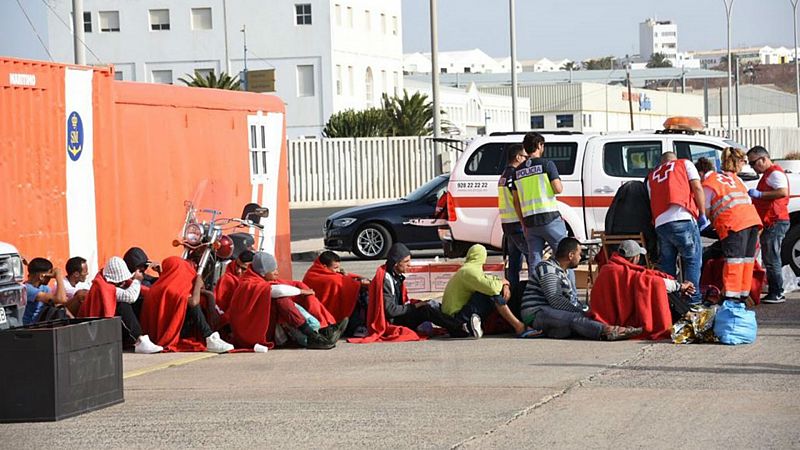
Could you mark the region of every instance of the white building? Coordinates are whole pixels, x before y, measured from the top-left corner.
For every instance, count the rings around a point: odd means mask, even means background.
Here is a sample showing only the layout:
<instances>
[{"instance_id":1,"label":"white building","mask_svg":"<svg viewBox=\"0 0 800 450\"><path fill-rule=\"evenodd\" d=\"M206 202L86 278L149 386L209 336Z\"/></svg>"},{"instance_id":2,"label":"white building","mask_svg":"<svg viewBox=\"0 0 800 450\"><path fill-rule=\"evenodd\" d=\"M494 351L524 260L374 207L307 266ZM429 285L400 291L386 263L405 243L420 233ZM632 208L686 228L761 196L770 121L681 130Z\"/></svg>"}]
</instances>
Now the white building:
<instances>
[{"instance_id":1,"label":"white building","mask_svg":"<svg viewBox=\"0 0 800 450\"><path fill-rule=\"evenodd\" d=\"M84 25L88 64L114 64L117 79L178 84L178 79L197 72L224 71L236 74L244 69L244 40L246 31L248 70L274 69L275 93L286 102L288 137L319 136L330 114L345 109L379 105L381 93L402 90L402 29L400 0L298 0L294 1L280 0L185 0L178 2L159 0L84 0ZM72 2L68 0L48 0L44 2L22 2L55 62L73 62L71 23ZM27 50L20 42L38 42L33 33L10 22L23 20L16 2L3 2L0 6L0 54L41 59L41 52Z\"/></svg>"},{"instance_id":2,"label":"white building","mask_svg":"<svg viewBox=\"0 0 800 450\"><path fill-rule=\"evenodd\" d=\"M782 47L774 48L767 46L761 47L731 48L732 55L739 59L740 63L779 64L784 64L793 63L794 59L795 51L791 48ZM701 66L712 67L719 65L727 56L727 49L716 49L712 50L704 50L689 52L692 57L700 62Z\"/></svg>"},{"instance_id":3,"label":"white building","mask_svg":"<svg viewBox=\"0 0 800 450\"><path fill-rule=\"evenodd\" d=\"M456 128L459 132L450 134L468 137L498 131L513 131L512 112L512 104L510 95L497 95L481 92L474 83L469 83L466 87L462 88L447 87L443 86L439 88L440 106L445 113L442 118L447 124ZM522 97L518 97L517 123L520 129L527 129L530 116L529 99ZM416 91L426 94L430 99L432 95L431 83L410 79L404 81L406 89L410 92Z\"/></svg>"},{"instance_id":4,"label":"white building","mask_svg":"<svg viewBox=\"0 0 800 450\"><path fill-rule=\"evenodd\" d=\"M438 61L441 73L510 73L510 58L496 60L479 49L473 49L464 51L438 52ZM420 73L430 73L432 65L430 53L412 53L403 56L403 69L407 74ZM518 60L517 65L517 72L523 70Z\"/></svg>"},{"instance_id":5,"label":"white building","mask_svg":"<svg viewBox=\"0 0 800 450\"><path fill-rule=\"evenodd\" d=\"M659 21L655 19L650 18L639 24L639 37L640 51L639 56L644 60L649 60L653 53L659 53L664 54L677 68L678 39L677 28L677 24L670 21Z\"/></svg>"},{"instance_id":6,"label":"white building","mask_svg":"<svg viewBox=\"0 0 800 450\"><path fill-rule=\"evenodd\" d=\"M538 59L526 60L522 62L523 71L528 72L551 72L561 70L567 63L574 62L567 59L556 60L554 61L547 58Z\"/></svg>"}]
</instances>

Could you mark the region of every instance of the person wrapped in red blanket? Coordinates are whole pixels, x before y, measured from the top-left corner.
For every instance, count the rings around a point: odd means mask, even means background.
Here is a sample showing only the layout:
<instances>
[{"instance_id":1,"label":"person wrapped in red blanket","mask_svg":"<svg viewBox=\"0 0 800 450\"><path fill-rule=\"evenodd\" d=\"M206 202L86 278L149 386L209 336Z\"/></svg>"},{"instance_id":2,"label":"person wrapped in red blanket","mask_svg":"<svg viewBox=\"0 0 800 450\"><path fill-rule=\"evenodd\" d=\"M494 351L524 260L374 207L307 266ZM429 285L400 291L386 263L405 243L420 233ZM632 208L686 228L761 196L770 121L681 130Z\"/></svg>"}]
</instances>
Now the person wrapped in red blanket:
<instances>
[{"instance_id":1,"label":"person wrapped in red blanket","mask_svg":"<svg viewBox=\"0 0 800 450\"><path fill-rule=\"evenodd\" d=\"M341 259L335 252L325 251L315 260L304 276L303 282L313 290L321 302L338 322L349 317L349 327L346 335L351 335L350 330L358 337L367 335L365 325L368 300L368 288L370 284L370 280L354 274L347 274L341 266Z\"/></svg>"},{"instance_id":2,"label":"person wrapped in red blanket","mask_svg":"<svg viewBox=\"0 0 800 450\"><path fill-rule=\"evenodd\" d=\"M633 327L641 327L643 331L639 338L656 340L669 338L672 325L672 318L668 293L679 293L690 295L695 292L695 288L691 282L679 283L667 274L646 268L637 264L641 255L646 254L646 250L633 240L627 240L622 243L606 264L601 267L591 292L591 306L589 317L602 323Z\"/></svg>"},{"instance_id":3,"label":"person wrapped in red blanket","mask_svg":"<svg viewBox=\"0 0 800 450\"><path fill-rule=\"evenodd\" d=\"M248 250L244 250L229 262L222 276L215 287L215 295L216 305L220 314L227 310L234 292L238 286L240 277L246 272L252 262L254 253Z\"/></svg>"},{"instance_id":4,"label":"person wrapped in red blanket","mask_svg":"<svg viewBox=\"0 0 800 450\"><path fill-rule=\"evenodd\" d=\"M115 256L110 258L106 265L96 276L78 312L78 317L103 317L107 318L119 316L128 334L134 342L134 352L148 354L161 352L164 348L151 342L148 334L143 334L141 325L131 305L138 299L140 293L142 274L138 271L131 273L122 258Z\"/></svg>"},{"instance_id":5,"label":"person wrapped in red blanket","mask_svg":"<svg viewBox=\"0 0 800 450\"><path fill-rule=\"evenodd\" d=\"M334 347L347 325L347 319L337 322L306 285L295 281L279 280L277 261L270 253L258 252L254 254L251 266L242 276L222 320L231 325L233 343L238 348L260 351L274 346L276 326L289 327L297 330L306 337L306 347L312 349L329 349ZM301 305L307 312L318 320L320 328L315 331L295 305Z\"/></svg>"},{"instance_id":6,"label":"person wrapped in red blanket","mask_svg":"<svg viewBox=\"0 0 800 450\"><path fill-rule=\"evenodd\" d=\"M203 284L202 278L198 275L192 263L176 256L170 256L163 261L161 275L146 294L142 308L141 317L142 327L167 351L177 352L188 351L206 351L216 353L224 353L233 349L232 345L222 340L217 332L212 332L200 306L201 292Z\"/></svg>"}]
</instances>

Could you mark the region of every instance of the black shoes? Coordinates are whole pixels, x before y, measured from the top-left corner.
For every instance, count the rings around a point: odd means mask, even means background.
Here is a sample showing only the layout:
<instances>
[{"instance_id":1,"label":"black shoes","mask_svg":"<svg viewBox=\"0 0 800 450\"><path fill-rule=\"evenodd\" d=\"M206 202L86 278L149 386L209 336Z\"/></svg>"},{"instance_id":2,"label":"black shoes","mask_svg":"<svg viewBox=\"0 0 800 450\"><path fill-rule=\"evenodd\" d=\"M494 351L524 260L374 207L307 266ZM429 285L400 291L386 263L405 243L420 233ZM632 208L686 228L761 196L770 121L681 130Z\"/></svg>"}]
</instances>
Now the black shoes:
<instances>
[{"instance_id":1,"label":"black shoes","mask_svg":"<svg viewBox=\"0 0 800 450\"><path fill-rule=\"evenodd\" d=\"M602 340L610 341L625 340L640 335L644 330L640 327L632 327L610 326L605 326L601 335Z\"/></svg>"}]
</instances>

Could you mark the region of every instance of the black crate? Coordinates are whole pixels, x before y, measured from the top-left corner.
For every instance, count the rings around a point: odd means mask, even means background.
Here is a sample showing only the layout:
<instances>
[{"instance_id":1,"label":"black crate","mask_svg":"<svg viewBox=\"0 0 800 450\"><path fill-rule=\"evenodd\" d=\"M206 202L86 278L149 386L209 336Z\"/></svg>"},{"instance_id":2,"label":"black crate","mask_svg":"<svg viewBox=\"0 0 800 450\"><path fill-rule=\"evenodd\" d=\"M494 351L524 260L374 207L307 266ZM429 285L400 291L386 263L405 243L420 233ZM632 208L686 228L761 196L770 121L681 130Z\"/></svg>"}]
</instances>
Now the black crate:
<instances>
[{"instance_id":1,"label":"black crate","mask_svg":"<svg viewBox=\"0 0 800 450\"><path fill-rule=\"evenodd\" d=\"M0 331L0 418L0 422L54 421L123 402L121 324L118 318L106 319L66 319Z\"/></svg>"}]
</instances>

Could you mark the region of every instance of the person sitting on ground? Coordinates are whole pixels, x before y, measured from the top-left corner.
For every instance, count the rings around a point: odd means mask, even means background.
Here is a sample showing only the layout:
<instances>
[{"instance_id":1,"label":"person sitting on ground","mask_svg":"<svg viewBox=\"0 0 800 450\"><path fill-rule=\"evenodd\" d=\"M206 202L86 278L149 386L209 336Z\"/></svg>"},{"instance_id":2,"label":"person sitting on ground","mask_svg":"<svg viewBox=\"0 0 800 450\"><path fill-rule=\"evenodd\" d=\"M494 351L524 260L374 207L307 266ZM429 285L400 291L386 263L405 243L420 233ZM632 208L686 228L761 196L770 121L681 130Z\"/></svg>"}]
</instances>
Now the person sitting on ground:
<instances>
[{"instance_id":1,"label":"person sitting on ground","mask_svg":"<svg viewBox=\"0 0 800 450\"><path fill-rule=\"evenodd\" d=\"M337 323L315 296L313 291L301 282L280 280L277 262L271 254L264 252L256 252L250 267L242 275L223 318L231 326L233 343L238 348L251 349L263 351L274 346L276 325L299 331L306 337L306 347L310 349L332 349L347 327L347 318ZM321 326L317 331L310 325L297 305L316 318Z\"/></svg>"},{"instance_id":2,"label":"person sitting on ground","mask_svg":"<svg viewBox=\"0 0 800 450\"><path fill-rule=\"evenodd\" d=\"M32 259L28 264L28 276L24 283L27 301L23 315L23 325L29 325L35 323L39 320L40 316L47 305L55 306L59 305L63 305L67 303L64 283L61 272L58 268L54 268L52 262L44 258L37 257ZM52 293L48 285L53 277L56 281L56 291Z\"/></svg>"},{"instance_id":3,"label":"person sitting on ground","mask_svg":"<svg viewBox=\"0 0 800 450\"><path fill-rule=\"evenodd\" d=\"M695 291L695 286L690 282L680 283L667 274L638 265L640 258L648 252L633 240L624 240L608 262L600 268L591 292L591 306L589 317L602 323L636 327L641 327L643 331L642 338L655 340L669 338L673 322L670 307L671 301L667 294L687 295L691 296Z\"/></svg>"},{"instance_id":4,"label":"person sitting on ground","mask_svg":"<svg viewBox=\"0 0 800 450\"><path fill-rule=\"evenodd\" d=\"M370 280L354 274L348 274L341 266L341 257L332 251L325 251L315 260L304 276L303 281L314 291L321 302L337 321L348 318L349 322L348 331L354 332L349 334L366 335L366 312L368 301L368 288L370 284Z\"/></svg>"},{"instance_id":5,"label":"person sitting on ground","mask_svg":"<svg viewBox=\"0 0 800 450\"><path fill-rule=\"evenodd\" d=\"M233 294L239 283L240 277L249 267L253 260L254 253L249 250L244 250L229 262L222 276L215 287L215 299L218 312L222 315L228 308Z\"/></svg>"},{"instance_id":6,"label":"person sitting on ground","mask_svg":"<svg viewBox=\"0 0 800 450\"><path fill-rule=\"evenodd\" d=\"M137 272L131 274L122 258L115 256L110 258L106 265L95 277L85 299L79 309L79 317L103 317L108 318L116 316L120 317L129 336L134 342L134 349L136 353L148 354L161 352L163 348L151 342L148 335L142 333L140 322L135 314L131 305L139 297L140 291L141 273Z\"/></svg>"},{"instance_id":7,"label":"person sitting on ground","mask_svg":"<svg viewBox=\"0 0 800 450\"><path fill-rule=\"evenodd\" d=\"M471 336L478 339L483 335L482 322L494 309L511 326L517 336L521 338L536 337L542 333L527 327L512 313L507 304L511 296L511 288L508 280L484 273L483 267L487 258L487 249L478 243L469 248L463 265L447 283L443 296L442 309L444 313L462 323L467 323Z\"/></svg>"},{"instance_id":8,"label":"person sitting on ground","mask_svg":"<svg viewBox=\"0 0 800 450\"><path fill-rule=\"evenodd\" d=\"M523 294L521 312L523 322L537 329L542 330L547 337L561 339L576 335L580 337L597 340L618 340L631 338L642 333L642 328L607 325L587 317L586 313L589 308L578 300L576 292L566 270L577 268L581 258L581 246L578 240L572 237L567 237L560 242L554 256L536 266Z\"/></svg>"},{"instance_id":9,"label":"person sitting on ground","mask_svg":"<svg viewBox=\"0 0 800 450\"><path fill-rule=\"evenodd\" d=\"M206 351L214 353L224 353L234 349L232 345L222 339L217 332L213 332L200 306L203 282L191 263L177 256L170 256L163 261L161 276L146 294L141 313L142 327L166 351Z\"/></svg>"},{"instance_id":10,"label":"person sitting on ground","mask_svg":"<svg viewBox=\"0 0 800 450\"><path fill-rule=\"evenodd\" d=\"M148 257L144 250L138 247L132 247L122 256L129 270L133 273L138 270L142 275L142 286L149 288L158 280L158 277L148 274L146 270L150 269L160 276L161 272L161 266L157 263L153 263Z\"/></svg>"},{"instance_id":11,"label":"person sitting on ground","mask_svg":"<svg viewBox=\"0 0 800 450\"><path fill-rule=\"evenodd\" d=\"M367 318L367 336L360 338L350 338L349 343L369 343L383 341L413 341L422 339L414 330L425 322L430 322L447 330L451 337L464 337L468 335L467 325L443 313L441 309L426 301L410 302L404 282L411 260L410 250L403 243L395 243L388 251L386 263L378 268L369 288L369 300Z\"/></svg>"},{"instance_id":12,"label":"person sitting on ground","mask_svg":"<svg viewBox=\"0 0 800 450\"><path fill-rule=\"evenodd\" d=\"M91 287L91 283L86 281L88 276L88 268L86 259L77 256L68 259L65 266L66 272L66 276L64 279L64 286L67 302L67 308L73 316L77 316L80 305L84 300L88 292Z\"/></svg>"}]
</instances>

